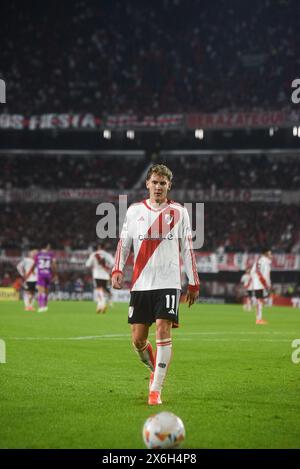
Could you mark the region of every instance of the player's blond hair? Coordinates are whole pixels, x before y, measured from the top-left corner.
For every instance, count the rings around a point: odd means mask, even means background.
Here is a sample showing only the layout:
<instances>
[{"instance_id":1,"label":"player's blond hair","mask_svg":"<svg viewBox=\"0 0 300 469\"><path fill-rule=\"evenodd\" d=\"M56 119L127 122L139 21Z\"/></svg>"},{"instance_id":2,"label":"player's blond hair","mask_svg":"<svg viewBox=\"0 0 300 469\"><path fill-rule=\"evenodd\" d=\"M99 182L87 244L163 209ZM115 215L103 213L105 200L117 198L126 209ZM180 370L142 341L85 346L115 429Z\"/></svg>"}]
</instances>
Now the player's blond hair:
<instances>
[{"instance_id":1,"label":"player's blond hair","mask_svg":"<svg viewBox=\"0 0 300 469\"><path fill-rule=\"evenodd\" d=\"M164 176L167 177L170 182L171 182L173 178L173 174L171 170L166 166L163 164L155 164L150 167L147 173L146 180L149 180L154 173L160 176Z\"/></svg>"}]
</instances>

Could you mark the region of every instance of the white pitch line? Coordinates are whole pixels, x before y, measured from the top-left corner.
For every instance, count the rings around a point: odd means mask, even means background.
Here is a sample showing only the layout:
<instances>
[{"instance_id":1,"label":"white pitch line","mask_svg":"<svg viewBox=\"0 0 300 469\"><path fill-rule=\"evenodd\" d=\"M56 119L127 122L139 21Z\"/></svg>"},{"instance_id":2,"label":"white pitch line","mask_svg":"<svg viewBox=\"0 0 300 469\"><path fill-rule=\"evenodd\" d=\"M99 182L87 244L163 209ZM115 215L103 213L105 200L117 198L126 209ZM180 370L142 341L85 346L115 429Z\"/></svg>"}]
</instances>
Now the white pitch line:
<instances>
[{"instance_id":1,"label":"white pitch line","mask_svg":"<svg viewBox=\"0 0 300 469\"><path fill-rule=\"evenodd\" d=\"M69 340L73 341L84 340L88 340L109 339L128 338L130 337L130 334L107 334L109 335L90 336L68 337L7 337L3 339L8 340L24 340L35 341L33 340L42 341L65 341Z\"/></svg>"},{"instance_id":2,"label":"white pitch line","mask_svg":"<svg viewBox=\"0 0 300 469\"><path fill-rule=\"evenodd\" d=\"M260 331L262 332L254 331L235 331L237 332L231 331L199 331L195 332L185 332L184 335L295 335L295 332L279 331Z\"/></svg>"},{"instance_id":3,"label":"white pitch line","mask_svg":"<svg viewBox=\"0 0 300 469\"><path fill-rule=\"evenodd\" d=\"M250 336L255 335L259 337L266 335L279 335L283 336L288 335L295 337L295 332L279 331L234 331L205 331L183 332L179 331L178 335L175 335L176 339L187 336L196 336L227 335L231 335L235 336L240 335L248 335ZM2 336L3 339L20 340L92 340L96 339L117 338L129 337L132 336L128 333L118 333L116 334L112 334L92 335L88 336L68 337L11 337L7 336L7 337ZM150 332L149 336L154 336L154 332Z\"/></svg>"},{"instance_id":4,"label":"white pitch line","mask_svg":"<svg viewBox=\"0 0 300 469\"><path fill-rule=\"evenodd\" d=\"M105 335L88 336L70 337L4 337L4 340L29 341L70 341L93 340L127 340L130 338L130 334L107 334ZM258 342L289 342L293 339L281 338L283 339L276 338L272 339L261 337L263 333L260 333L256 338L252 336L251 338L224 338L220 337L216 338L208 337L209 338L201 337L201 342L205 341L212 342ZM187 336L206 335L212 335L210 334L219 335L223 333L210 333L194 332L192 333L188 333L182 334L175 336L175 340L189 341L196 340L192 338ZM266 335L269 333L264 333ZM294 333L293 336L294 339Z\"/></svg>"}]
</instances>

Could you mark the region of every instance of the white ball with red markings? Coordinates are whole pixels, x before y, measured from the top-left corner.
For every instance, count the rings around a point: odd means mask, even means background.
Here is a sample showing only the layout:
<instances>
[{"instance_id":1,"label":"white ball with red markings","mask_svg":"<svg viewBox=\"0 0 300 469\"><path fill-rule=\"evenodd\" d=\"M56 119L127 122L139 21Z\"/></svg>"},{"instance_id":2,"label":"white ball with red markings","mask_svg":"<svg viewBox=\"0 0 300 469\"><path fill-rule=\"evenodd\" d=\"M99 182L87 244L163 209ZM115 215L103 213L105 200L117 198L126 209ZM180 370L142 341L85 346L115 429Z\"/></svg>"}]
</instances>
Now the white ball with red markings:
<instances>
[{"instance_id":1,"label":"white ball with red markings","mask_svg":"<svg viewBox=\"0 0 300 469\"><path fill-rule=\"evenodd\" d=\"M145 421L143 428L143 437L146 447L150 449L169 448L178 448L185 438L185 428L181 419L173 413L164 411L151 416Z\"/></svg>"}]
</instances>

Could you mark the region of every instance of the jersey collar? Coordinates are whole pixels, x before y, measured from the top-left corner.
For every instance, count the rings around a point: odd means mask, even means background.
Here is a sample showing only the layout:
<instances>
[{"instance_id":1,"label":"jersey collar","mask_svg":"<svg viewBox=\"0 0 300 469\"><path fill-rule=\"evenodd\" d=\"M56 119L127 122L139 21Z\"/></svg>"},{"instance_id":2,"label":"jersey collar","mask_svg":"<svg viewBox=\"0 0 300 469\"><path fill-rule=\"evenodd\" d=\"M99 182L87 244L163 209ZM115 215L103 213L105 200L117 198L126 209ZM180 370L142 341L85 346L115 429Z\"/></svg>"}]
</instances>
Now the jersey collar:
<instances>
[{"instance_id":1,"label":"jersey collar","mask_svg":"<svg viewBox=\"0 0 300 469\"><path fill-rule=\"evenodd\" d=\"M144 205L150 210L154 211L155 212L159 212L163 210L170 204L170 200L168 199L167 198L167 202L161 206L162 207L156 208L152 207L150 203L150 199L146 199L144 200L143 201Z\"/></svg>"}]
</instances>

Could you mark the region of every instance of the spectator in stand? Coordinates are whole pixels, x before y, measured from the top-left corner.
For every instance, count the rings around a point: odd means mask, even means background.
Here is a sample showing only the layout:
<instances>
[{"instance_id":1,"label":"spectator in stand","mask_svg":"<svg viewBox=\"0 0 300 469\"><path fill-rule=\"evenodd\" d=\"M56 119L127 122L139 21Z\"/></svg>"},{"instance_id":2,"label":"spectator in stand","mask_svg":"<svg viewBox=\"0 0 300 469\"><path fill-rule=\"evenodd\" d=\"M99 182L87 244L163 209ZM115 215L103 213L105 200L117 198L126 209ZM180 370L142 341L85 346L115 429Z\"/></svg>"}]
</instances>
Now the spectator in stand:
<instances>
[{"instance_id":1,"label":"spectator in stand","mask_svg":"<svg viewBox=\"0 0 300 469\"><path fill-rule=\"evenodd\" d=\"M144 157L128 158L114 156L112 161L111 157L79 156L73 157L69 155L56 154L50 155L0 155L1 163L0 186L7 189L16 188L29 188L56 189L80 188L115 189L115 180L121 181L117 189L130 189L140 180L142 185L142 174L148 163ZM186 155L183 163L181 158L166 158L166 163L171 167L175 174L179 174L177 186L181 189L192 188L210 190L212 194L219 189L278 189L287 190L298 189L300 181L300 172L299 155L294 156L248 155L242 154L238 155L217 155L201 156L201 165L198 157ZM23 243L25 247L27 241L25 236ZM130 171L127 170L130 161Z\"/></svg>"}]
</instances>

